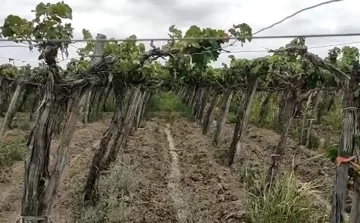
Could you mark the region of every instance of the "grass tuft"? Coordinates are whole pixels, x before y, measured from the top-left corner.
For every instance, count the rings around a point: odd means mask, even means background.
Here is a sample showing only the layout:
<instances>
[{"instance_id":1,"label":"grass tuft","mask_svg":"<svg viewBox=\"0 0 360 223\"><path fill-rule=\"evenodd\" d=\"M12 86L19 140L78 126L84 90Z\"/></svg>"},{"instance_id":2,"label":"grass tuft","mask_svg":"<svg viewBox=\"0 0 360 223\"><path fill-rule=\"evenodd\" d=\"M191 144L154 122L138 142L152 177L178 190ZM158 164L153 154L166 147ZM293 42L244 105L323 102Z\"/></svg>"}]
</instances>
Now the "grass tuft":
<instances>
[{"instance_id":1,"label":"grass tuft","mask_svg":"<svg viewBox=\"0 0 360 223\"><path fill-rule=\"evenodd\" d=\"M3 141L0 142L0 168L3 168L11 166L16 162L18 161L22 161L26 158L27 152L25 141L22 137L16 137L9 140Z\"/></svg>"},{"instance_id":2,"label":"grass tuft","mask_svg":"<svg viewBox=\"0 0 360 223\"><path fill-rule=\"evenodd\" d=\"M314 197L312 196L315 192L316 186L312 183L299 184L296 176L294 172L285 172L277 177L273 184L268 189L266 186L265 177L266 169L255 168L251 167L243 167L240 175L246 186L246 204L248 220L253 223L292 223L296 222L319 223L327 222L325 220L326 215L324 207L320 207L314 204Z\"/></svg>"},{"instance_id":3,"label":"grass tuft","mask_svg":"<svg viewBox=\"0 0 360 223\"><path fill-rule=\"evenodd\" d=\"M130 166L120 165L113 168L110 174L102 177L100 181L99 188L100 198L96 206L92 207L84 207L82 192L83 191L81 187L78 188L77 195L77 199L76 222L80 223L97 222L122 223L129 222L129 218L131 207L130 201L130 197L135 189L136 183L132 174L133 172Z\"/></svg>"}]
</instances>

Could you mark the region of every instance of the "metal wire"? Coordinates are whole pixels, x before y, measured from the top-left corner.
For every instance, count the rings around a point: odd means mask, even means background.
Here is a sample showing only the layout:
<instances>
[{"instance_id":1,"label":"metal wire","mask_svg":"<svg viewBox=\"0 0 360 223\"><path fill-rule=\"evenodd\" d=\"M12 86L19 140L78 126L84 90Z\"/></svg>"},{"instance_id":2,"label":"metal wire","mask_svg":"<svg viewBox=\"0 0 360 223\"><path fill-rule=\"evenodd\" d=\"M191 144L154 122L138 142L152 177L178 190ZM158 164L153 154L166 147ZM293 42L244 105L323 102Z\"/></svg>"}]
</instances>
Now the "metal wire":
<instances>
[{"instance_id":1,"label":"metal wire","mask_svg":"<svg viewBox=\"0 0 360 223\"><path fill-rule=\"evenodd\" d=\"M288 35L279 35L257 36L250 36L228 37L207 37L185 38L148 38L128 39L124 38L114 39L93 39L89 40L79 39L50 39L44 40L40 39L36 40L30 40L30 41L39 42L51 41L52 42L64 42L69 41L74 43L81 42L131 42L135 41L144 42L159 41L182 40L229 40L233 39L233 40L241 38L262 39L287 39L300 37L307 38L314 38L337 37L343 37L360 36L360 33L338 33L336 34L304 34L294 35L296 34ZM0 39L0 42L10 42L14 40L7 39ZM19 41L29 41L24 39L16 39Z\"/></svg>"},{"instance_id":2,"label":"metal wire","mask_svg":"<svg viewBox=\"0 0 360 223\"><path fill-rule=\"evenodd\" d=\"M269 29L291 18L305 11L313 9L323 5L329 4L337 2L343 1L345 0L331 0L329 1L324 2L308 7L304 8L290 15L275 23L271 25L261 29L253 33L253 35L255 35L259 33Z\"/></svg>"},{"instance_id":3,"label":"metal wire","mask_svg":"<svg viewBox=\"0 0 360 223\"><path fill-rule=\"evenodd\" d=\"M1 46L0 47L1 48L11 48L9 47L14 48L12 47L17 48L29 48L29 46L21 45L3 45Z\"/></svg>"},{"instance_id":4,"label":"metal wire","mask_svg":"<svg viewBox=\"0 0 360 223\"><path fill-rule=\"evenodd\" d=\"M222 54L232 54L251 53L269 53L269 50L271 49L264 48L267 50L245 50L231 51L227 51L219 52ZM331 47L346 45L355 44L360 43L360 41L355 41L353 42L346 42L335 44L324 45L316 46L309 46L308 49L315 49ZM13 58L4 57L0 57L0 59L9 60L13 60L26 63L27 62L39 62L39 60L24 60ZM57 62L69 61L72 59L78 59L81 57L72 57L74 58L63 59ZM76 48L78 47L73 46ZM72 46L74 45L69 45Z\"/></svg>"}]
</instances>

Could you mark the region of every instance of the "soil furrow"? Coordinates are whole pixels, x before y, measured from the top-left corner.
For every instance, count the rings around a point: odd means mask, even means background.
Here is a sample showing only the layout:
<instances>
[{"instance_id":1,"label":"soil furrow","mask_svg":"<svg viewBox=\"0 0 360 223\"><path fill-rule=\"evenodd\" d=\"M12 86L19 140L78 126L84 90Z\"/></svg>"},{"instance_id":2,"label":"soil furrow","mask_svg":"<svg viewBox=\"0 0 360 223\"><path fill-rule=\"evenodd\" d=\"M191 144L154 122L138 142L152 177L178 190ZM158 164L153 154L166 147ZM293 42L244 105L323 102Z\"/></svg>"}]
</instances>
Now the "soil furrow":
<instances>
[{"instance_id":1,"label":"soil furrow","mask_svg":"<svg viewBox=\"0 0 360 223\"><path fill-rule=\"evenodd\" d=\"M177 214L178 222L181 223L186 223L187 216L186 205L187 207L186 202L184 199L183 194L180 187L181 173L179 167L178 155L176 149L174 145L174 140L171 134L170 127L169 123L166 127L165 131L169 145L169 151L171 158L171 172L169 178L169 183L168 183L170 190L172 199L174 203L174 207Z\"/></svg>"}]
</instances>

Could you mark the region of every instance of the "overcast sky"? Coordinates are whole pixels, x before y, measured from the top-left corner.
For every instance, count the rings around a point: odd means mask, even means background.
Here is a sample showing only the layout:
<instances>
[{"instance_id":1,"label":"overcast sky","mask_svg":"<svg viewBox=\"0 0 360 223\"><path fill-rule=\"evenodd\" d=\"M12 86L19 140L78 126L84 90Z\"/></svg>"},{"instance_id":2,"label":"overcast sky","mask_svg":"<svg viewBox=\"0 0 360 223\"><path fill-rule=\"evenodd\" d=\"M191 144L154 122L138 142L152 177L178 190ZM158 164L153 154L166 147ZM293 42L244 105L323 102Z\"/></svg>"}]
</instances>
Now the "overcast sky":
<instances>
[{"instance_id":1,"label":"overcast sky","mask_svg":"<svg viewBox=\"0 0 360 223\"><path fill-rule=\"evenodd\" d=\"M81 33L82 28L89 29L94 36L98 33L103 33L109 38L124 38L134 34L139 38L147 38L166 37L169 26L173 24L184 30L192 25L222 29L228 30L233 24L248 23L256 31L273 23L301 9L325 1L323 0L275 0L271 1L265 0L73 0L65 2L73 8L73 19L72 24L75 29L75 38L82 38ZM258 35L286 35L309 34L340 33L360 32L360 15L358 11L360 4L360 0L347 0L322 6L302 13L273 28L263 32ZM11 13L31 20L32 16L31 10L41 1L33 0L1 0L0 20L2 25L4 18ZM31 52L25 47L1 47L0 52L0 63L8 63L7 58L14 58L22 61L15 61L16 66L28 63L34 66L38 64L36 51ZM239 44L225 49L232 51L261 51L267 48L276 48L288 43L291 39L261 39L246 43L242 48ZM360 41L360 37L346 37L307 39L307 46L316 47L310 50L322 57L326 56L328 50L333 47L315 48L320 46ZM266 52L235 53L235 57L252 58L266 55ZM224 53L220 57L216 65L227 62L229 54ZM77 57L75 47L70 46L70 57ZM17 44L9 42L0 44L13 46ZM360 47L360 43L348 45ZM82 44L74 44L79 48ZM58 2L56 1L43 1L46 2Z\"/></svg>"}]
</instances>

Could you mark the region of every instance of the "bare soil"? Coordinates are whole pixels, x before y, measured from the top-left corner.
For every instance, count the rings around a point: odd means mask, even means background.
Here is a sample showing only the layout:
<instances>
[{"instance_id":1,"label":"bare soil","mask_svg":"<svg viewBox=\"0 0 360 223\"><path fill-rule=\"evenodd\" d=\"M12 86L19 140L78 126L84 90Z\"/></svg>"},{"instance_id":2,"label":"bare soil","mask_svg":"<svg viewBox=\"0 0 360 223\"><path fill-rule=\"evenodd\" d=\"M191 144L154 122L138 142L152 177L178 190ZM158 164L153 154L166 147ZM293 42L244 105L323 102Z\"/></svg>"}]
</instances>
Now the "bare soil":
<instances>
[{"instance_id":1,"label":"bare soil","mask_svg":"<svg viewBox=\"0 0 360 223\"><path fill-rule=\"evenodd\" d=\"M318 186L318 190L322 197L330 201L332 183L335 165L325 156L324 151L318 150L317 149L311 150L307 149L302 146L300 146L290 138L288 138L283 159L281 168L290 170L294 166L300 182L315 182ZM245 162L250 162L253 167L261 168L268 165L270 161L270 156L272 153L279 140L279 136L276 132L267 129L257 128L256 126L250 125L248 128L241 147L241 151L235 165L240 166ZM233 125L227 125L224 131L224 136L223 145L230 145L233 133ZM316 156L319 158L314 158Z\"/></svg>"},{"instance_id":2,"label":"bare soil","mask_svg":"<svg viewBox=\"0 0 360 223\"><path fill-rule=\"evenodd\" d=\"M176 215L176 211L173 207L173 203L169 192L168 181L170 177L171 159L169 151L169 145L164 131L166 127L166 123L156 119L146 122L144 128L139 128L137 132L132 136L130 138L126 147L123 152L121 162L134 166L134 171L133 175L136 179L138 183L130 202L132 207L129 222L143 223L158 222L177 222Z\"/></svg>"},{"instance_id":3,"label":"bare soil","mask_svg":"<svg viewBox=\"0 0 360 223\"><path fill-rule=\"evenodd\" d=\"M245 199L244 192L241 185L237 180L238 177L235 172L217 162L214 148L211 144L211 140L202 134L200 128L195 124L179 119L172 125L172 130L175 142L175 146L179 152L181 169L183 173L183 189L187 192L189 200L189 204L194 222L245 222L245 217L244 201Z\"/></svg>"},{"instance_id":4,"label":"bare soil","mask_svg":"<svg viewBox=\"0 0 360 223\"><path fill-rule=\"evenodd\" d=\"M100 121L95 123L89 124L86 128L79 124L78 129L74 134L70 149L69 150L68 160L54 204L52 216L50 217L53 222L62 223L69 223L74 221L68 219L73 219L73 215L75 196L75 190L79 182L82 182L87 172L93 154L93 150L97 147L96 145L101 138L103 132L109 124L109 121ZM24 164L20 162L12 166L7 173L2 173L0 185L0 222L14 222L20 217L21 203L23 188ZM56 152L58 140L53 140L51 147L51 153L52 163Z\"/></svg>"},{"instance_id":5,"label":"bare soil","mask_svg":"<svg viewBox=\"0 0 360 223\"><path fill-rule=\"evenodd\" d=\"M131 211L129 222L153 223L158 222L170 223L175 222L196 222L201 223L224 222L243 222L244 218L244 194L240 183L236 180L236 176L227 168L216 162L212 147L207 137L202 135L198 127L194 124L179 118L170 126L165 120L154 118L145 123L145 127L138 130L130 139L120 162L134 166L134 178L139 179L139 185L130 197Z\"/></svg>"},{"instance_id":6,"label":"bare soil","mask_svg":"<svg viewBox=\"0 0 360 223\"><path fill-rule=\"evenodd\" d=\"M178 215L185 215L186 222L214 223L245 222L245 196L242 183L236 169L230 169L224 166L222 161L225 157L221 155L230 143L233 131L233 126L227 125L224 130L224 141L220 148L216 148L211 145L211 139L207 136L202 135L200 128L184 119L178 119L168 127L166 120L154 118L145 122L144 128L139 128L135 135L130 137L126 146L121 155L121 162L126 163L135 167L133 175L137 180L138 184L130 201L132 207L129 222L144 223L164 223L181 222ZM51 218L53 222L62 223L74 223L74 213L75 191L79 183L83 183L92 157L109 122L109 120L89 124L86 128L80 125L74 135L69 153L67 166L65 170L53 209ZM297 171L301 182L317 181L321 182L319 189L322 193L321 197L328 199L329 191L331 186L333 170L333 165L327 158L322 157L302 163L306 160L318 154L318 151L311 151L298 147L290 138L282 166L289 169L294 163L299 164ZM268 163L271 154L278 141L279 136L274 131L249 126L236 165L240 165L245 160L260 168ZM0 222L15 222L19 217L23 178L23 163L16 163L7 173L3 173L0 177ZM52 154L56 153L56 139L52 146Z\"/></svg>"}]
</instances>

